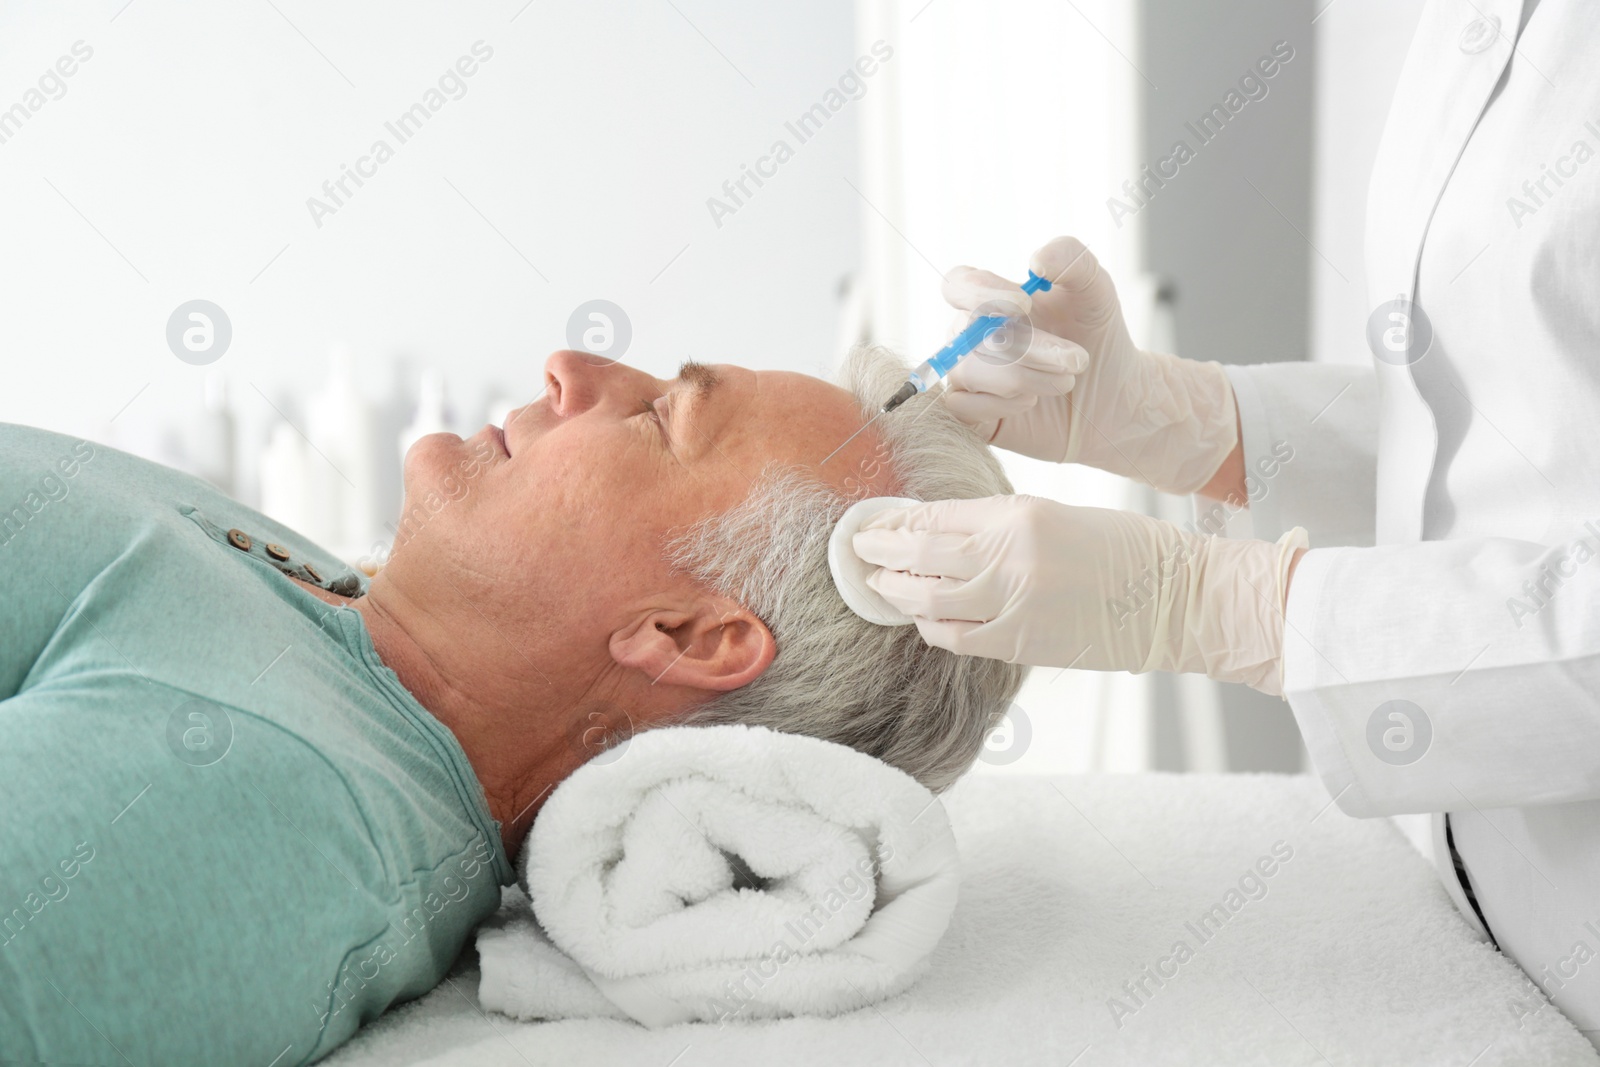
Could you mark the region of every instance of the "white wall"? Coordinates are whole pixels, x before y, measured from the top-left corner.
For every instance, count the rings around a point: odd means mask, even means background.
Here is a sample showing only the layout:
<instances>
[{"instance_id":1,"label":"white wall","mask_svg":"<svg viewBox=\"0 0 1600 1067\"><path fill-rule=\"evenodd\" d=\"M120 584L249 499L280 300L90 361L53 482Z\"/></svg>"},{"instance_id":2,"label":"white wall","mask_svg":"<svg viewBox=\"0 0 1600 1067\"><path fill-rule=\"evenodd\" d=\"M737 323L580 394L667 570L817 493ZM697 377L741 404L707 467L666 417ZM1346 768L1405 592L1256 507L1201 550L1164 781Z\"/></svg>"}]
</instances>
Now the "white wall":
<instances>
[{"instance_id":1,"label":"white wall","mask_svg":"<svg viewBox=\"0 0 1600 1067\"><path fill-rule=\"evenodd\" d=\"M816 371L835 358L839 281L858 266L858 199L845 180L856 172L855 103L844 108L719 229L705 202L785 134L783 123L819 100L856 58L850 0L759 7L730 0L637 0L576 4L367 2L328 7L299 0L218 4L164 0L97 0L83 3L10 2L0 8L0 108L10 107L78 39L94 54L0 149L0 201L6 205L0 268L4 372L0 416L159 452L161 435L198 409L204 370L179 362L165 345L165 322L177 304L199 296L218 303L231 318L235 338L221 361L252 445L265 433L269 398L296 419L306 394L322 381L331 344L349 344L373 396L387 396L398 359L447 371L461 421L476 426L495 385L528 399L540 386L543 357L562 346L571 310L595 296L616 301L632 318L630 361L665 376L683 357ZM383 129L481 39L494 56L403 146ZM315 225L305 202L385 135L397 151L338 213Z\"/></svg>"},{"instance_id":2,"label":"white wall","mask_svg":"<svg viewBox=\"0 0 1600 1067\"><path fill-rule=\"evenodd\" d=\"M1137 48L1136 8L1125 0L1091 0L1068 6L1049 0L862 0L860 41L890 40L897 51L886 92L868 101L863 113L861 208L866 306L871 336L921 360L948 340L954 313L940 297L941 275L958 264L974 264L1021 281L1032 250L1058 234L1075 234L1085 241L1118 277L1138 331L1146 318L1137 269L1137 225L1117 228L1104 206L1106 197L1132 169L1139 103L1138 74L1123 57ZM1145 765L1148 677L1035 668L1012 709L1026 722L1007 720L977 768L981 774L1138 769ZM1082 504L1129 506L1128 484L1101 472L1038 462L1002 452L1001 458L1018 490Z\"/></svg>"}]
</instances>

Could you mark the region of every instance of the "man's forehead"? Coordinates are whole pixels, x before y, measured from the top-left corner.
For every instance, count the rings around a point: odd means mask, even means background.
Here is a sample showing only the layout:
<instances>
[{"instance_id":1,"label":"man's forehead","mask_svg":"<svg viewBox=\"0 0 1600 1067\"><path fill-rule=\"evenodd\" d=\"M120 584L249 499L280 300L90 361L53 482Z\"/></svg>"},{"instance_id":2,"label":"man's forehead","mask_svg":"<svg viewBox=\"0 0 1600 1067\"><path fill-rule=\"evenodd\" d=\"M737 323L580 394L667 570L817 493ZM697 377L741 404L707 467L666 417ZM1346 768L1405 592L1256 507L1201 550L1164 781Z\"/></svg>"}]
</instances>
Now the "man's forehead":
<instances>
[{"instance_id":1,"label":"man's forehead","mask_svg":"<svg viewBox=\"0 0 1600 1067\"><path fill-rule=\"evenodd\" d=\"M860 413L852 394L841 387L817 377L792 371L763 370L753 372L756 393L771 404L784 407L793 412L817 411L827 418L855 420L859 426Z\"/></svg>"},{"instance_id":2,"label":"man's forehead","mask_svg":"<svg viewBox=\"0 0 1600 1067\"><path fill-rule=\"evenodd\" d=\"M751 422L772 428L771 444L792 457L791 461L814 471L821 480L846 489L858 485L876 486L887 482L887 456L881 439L863 415L855 397L846 389L812 376L786 371L755 371Z\"/></svg>"}]
</instances>

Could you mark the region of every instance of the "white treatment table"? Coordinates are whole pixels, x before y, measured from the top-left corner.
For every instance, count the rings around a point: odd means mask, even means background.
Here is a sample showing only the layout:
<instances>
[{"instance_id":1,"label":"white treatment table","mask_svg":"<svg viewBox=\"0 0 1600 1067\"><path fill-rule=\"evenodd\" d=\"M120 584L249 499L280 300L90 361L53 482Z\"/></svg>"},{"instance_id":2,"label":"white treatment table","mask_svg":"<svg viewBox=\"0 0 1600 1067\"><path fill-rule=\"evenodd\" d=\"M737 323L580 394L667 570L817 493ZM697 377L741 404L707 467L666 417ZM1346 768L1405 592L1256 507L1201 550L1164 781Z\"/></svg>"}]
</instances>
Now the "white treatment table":
<instances>
[{"instance_id":1,"label":"white treatment table","mask_svg":"<svg viewBox=\"0 0 1600 1067\"><path fill-rule=\"evenodd\" d=\"M1595 1049L1513 964L1475 936L1457 915L1428 865L1387 821L1344 817L1315 780L1304 776L1147 774L1058 777L969 777L945 796L965 865L961 901L929 974L907 994L841 1018L678 1026L656 1032L610 1020L522 1023L478 1009L475 952L466 950L450 978L424 998L385 1014L324 1062L336 1065L472 1065L476 1067L757 1064L867 1064L877 1067L1009 1064L1090 1067L1127 1064L1420 1065L1600 1064ZM1273 874L1239 886L1264 856Z\"/></svg>"}]
</instances>

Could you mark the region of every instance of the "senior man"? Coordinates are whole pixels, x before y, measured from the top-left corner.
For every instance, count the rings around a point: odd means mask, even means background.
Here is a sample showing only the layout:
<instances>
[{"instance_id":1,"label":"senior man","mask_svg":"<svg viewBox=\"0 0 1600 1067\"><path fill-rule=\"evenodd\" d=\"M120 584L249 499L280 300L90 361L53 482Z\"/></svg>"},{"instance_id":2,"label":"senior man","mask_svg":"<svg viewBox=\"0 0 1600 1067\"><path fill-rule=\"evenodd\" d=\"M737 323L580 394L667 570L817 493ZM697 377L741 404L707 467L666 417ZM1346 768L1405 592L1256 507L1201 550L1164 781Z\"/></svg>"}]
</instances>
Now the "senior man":
<instances>
[{"instance_id":1,"label":"senior man","mask_svg":"<svg viewBox=\"0 0 1600 1067\"><path fill-rule=\"evenodd\" d=\"M0 761L9 799L0 842L0 1061L303 1064L322 1057L392 1003L420 995L441 981L476 924L496 908L534 814L550 791L616 733L676 722L749 721L855 745L942 789L967 768L1020 683L1022 668L927 647L912 628L878 629L855 618L832 591L824 551L831 524L855 496L980 497L1010 490L988 448L937 405L922 404L851 438L905 372L882 351L854 352L841 388L803 375L688 364L672 382L570 351L549 358L542 397L466 440L444 433L419 440L405 459L406 502L395 553L370 583L300 536L192 478L113 450L26 427L0 426Z\"/></svg>"}]
</instances>

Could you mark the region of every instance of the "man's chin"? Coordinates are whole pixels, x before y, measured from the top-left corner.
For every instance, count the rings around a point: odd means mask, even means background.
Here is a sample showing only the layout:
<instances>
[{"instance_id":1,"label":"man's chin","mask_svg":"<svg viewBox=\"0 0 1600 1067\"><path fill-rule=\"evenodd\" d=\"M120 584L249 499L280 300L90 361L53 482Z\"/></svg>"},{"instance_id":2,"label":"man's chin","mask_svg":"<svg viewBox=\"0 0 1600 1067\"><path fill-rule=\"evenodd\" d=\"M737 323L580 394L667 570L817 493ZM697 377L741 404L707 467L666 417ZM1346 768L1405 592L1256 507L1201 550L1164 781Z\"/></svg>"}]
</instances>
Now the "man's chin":
<instances>
[{"instance_id":1,"label":"man's chin","mask_svg":"<svg viewBox=\"0 0 1600 1067\"><path fill-rule=\"evenodd\" d=\"M453 433L441 432L423 436L409 447L403 461L403 506L400 525L403 531L408 520L413 524L437 514L450 504L464 499L471 494L481 475L505 457L497 437L482 433L466 440Z\"/></svg>"},{"instance_id":2,"label":"man's chin","mask_svg":"<svg viewBox=\"0 0 1600 1067\"><path fill-rule=\"evenodd\" d=\"M440 473L451 464L454 454L460 451L463 441L459 435L446 431L425 434L412 443L404 455L402 465L403 476L408 484L416 475L431 471Z\"/></svg>"}]
</instances>

